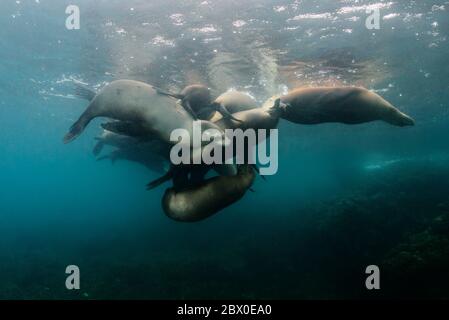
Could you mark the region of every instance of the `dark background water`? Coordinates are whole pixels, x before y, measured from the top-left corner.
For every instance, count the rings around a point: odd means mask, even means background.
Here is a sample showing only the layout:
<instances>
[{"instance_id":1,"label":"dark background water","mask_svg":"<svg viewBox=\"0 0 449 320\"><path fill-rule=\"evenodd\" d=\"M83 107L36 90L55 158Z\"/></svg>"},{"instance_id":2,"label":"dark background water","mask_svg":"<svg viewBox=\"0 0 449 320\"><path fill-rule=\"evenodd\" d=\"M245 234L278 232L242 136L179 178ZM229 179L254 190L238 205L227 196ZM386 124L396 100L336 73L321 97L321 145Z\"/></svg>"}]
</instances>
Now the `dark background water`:
<instances>
[{"instance_id":1,"label":"dark background water","mask_svg":"<svg viewBox=\"0 0 449 320\"><path fill-rule=\"evenodd\" d=\"M4 1L0 3L0 269L0 298L305 298L448 297L449 210L448 115L449 86L448 1L276 1L272 0L224 1L64 1ZM260 101L295 87L314 85L360 85L375 90L418 122L414 128L395 128L379 122L349 127L341 124L302 126L281 122L279 174L256 182L255 192L204 222L188 225L169 220L163 213L159 202L165 188L147 192L144 185L158 175L136 164L125 162L97 162L92 154L95 136L101 132L96 120L76 142L63 146L62 136L87 105L73 96L73 81L80 81L97 88L120 77L141 80L173 91L198 81L211 87L217 95L231 88L247 91ZM369 292L364 287L366 265L378 264L382 274L381 291ZM81 290L73 293L65 289L65 266L75 264L81 268ZM65 30L65 7L73 3L81 8L81 30ZM380 30L365 29L366 7L379 7L382 17Z\"/></svg>"}]
</instances>

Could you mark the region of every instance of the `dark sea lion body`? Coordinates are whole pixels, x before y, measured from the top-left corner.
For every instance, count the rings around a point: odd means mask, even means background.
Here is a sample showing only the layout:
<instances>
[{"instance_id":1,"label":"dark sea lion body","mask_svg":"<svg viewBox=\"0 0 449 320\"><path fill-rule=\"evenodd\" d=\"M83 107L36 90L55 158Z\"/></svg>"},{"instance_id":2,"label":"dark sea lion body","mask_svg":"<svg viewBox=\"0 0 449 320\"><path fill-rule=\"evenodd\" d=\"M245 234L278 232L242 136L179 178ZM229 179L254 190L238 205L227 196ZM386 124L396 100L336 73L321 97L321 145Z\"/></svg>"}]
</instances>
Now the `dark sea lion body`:
<instances>
[{"instance_id":1,"label":"dark sea lion body","mask_svg":"<svg viewBox=\"0 0 449 320\"><path fill-rule=\"evenodd\" d=\"M381 120L396 126L407 126L414 125L414 120L397 109L387 101L375 93L363 88L355 87L319 87L315 88L302 88L294 90L286 95L281 97L282 102L287 105L284 109L281 117L292 122L302 124L316 124L330 122L336 122L348 124L357 124Z\"/></svg>"},{"instance_id":2,"label":"dark sea lion body","mask_svg":"<svg viewBox=\"0 0 449 320\"><path fill-rule=\"evenodd\" d=\"M167 216L177 221L188 222L195 222L205 219L241 199L252 184L255 178L254 170L249 166L240 166L237 175L231 176L224 176L214 177L183 189L179 190L172 188L167 189L162 200L162 207Z\"/></svg>"}]
</instances>

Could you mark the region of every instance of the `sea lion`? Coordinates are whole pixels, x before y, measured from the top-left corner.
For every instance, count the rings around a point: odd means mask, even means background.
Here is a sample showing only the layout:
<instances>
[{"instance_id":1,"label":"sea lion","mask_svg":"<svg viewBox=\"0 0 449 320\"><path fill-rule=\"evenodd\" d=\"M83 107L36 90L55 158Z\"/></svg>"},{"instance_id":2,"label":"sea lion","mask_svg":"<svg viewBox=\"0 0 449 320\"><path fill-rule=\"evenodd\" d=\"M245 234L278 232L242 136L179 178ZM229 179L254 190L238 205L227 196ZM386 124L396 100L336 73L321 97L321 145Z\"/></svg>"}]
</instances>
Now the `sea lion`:
<instances>
[{"instance_id":1,"label":"sea lion","mask_svg":"<svg viewBox=\"0 0 449 320\"><path fill-rule=\"evenodd\" d=\"M255 174L251 166L245 165L241 165L238 169L238 174L233 176L224 176L214 177L183 189L179 190L172 188L166 190L162 200L162 207L167 216L177 221L186 222L196 222L205 219L241 199L254 182Z\"/></svg>"},{"instance_id":2,"label":"sea lion","mask_svg":"<svg viewBox=\"0 0 449 320\"><path fill-rule=\"evenodd\" d=\"M316 124L328 122L338 122L348 124L357 124L379 120L381 120L396 126L414 126L414 121L412 118L398 110L391 104L377 94L361 87L318 87L314 88L302 88L296 89L281 98L284 104L281 116L282 118L295 123L304 124Z\"/></svg>"},{"instance_id":3,"label":"sea lion","mask_svg":"<svg viewBox=\"0 0 449 320\"><path fill-rule=\"evenodd\" d=\"M193 134L193 118L177 101L171 97L161 94L152 86L142 82L130 80L119 80L111 83L104 87L93 99L85 111L80 117L72 126L64 138L64 143L68 143L78 137L89 123L93 119L97 117L106 117L118 120L137 123L143 126L148 132L153 133L156 137L169 144L175 144L176 142L170 140L171 132L176 129L186 129L192 138ZM207 121L199 120L203 130L210 128L218 129L218 127Z\"/></svg>"},{"instance_id":4,"label":"sea lion","mask_svg":"<svg viewBox=\"0 0 449 320\"><path fill-rule=\"evenodd\" d=\"M216 111L220 113L224 117L233 119L238 122L232 115L225 107L218 103L213 103L212 100L210 90L209 88L203 85L197 84L186 86L179 94L164 91L160 89L156 89L158 93L176 98L181 100L181 104L191 115L195 120L200 119L208 120L206 118L202 118L198 116L198 112L205 113Z\"/></svg>"}]
</instances>

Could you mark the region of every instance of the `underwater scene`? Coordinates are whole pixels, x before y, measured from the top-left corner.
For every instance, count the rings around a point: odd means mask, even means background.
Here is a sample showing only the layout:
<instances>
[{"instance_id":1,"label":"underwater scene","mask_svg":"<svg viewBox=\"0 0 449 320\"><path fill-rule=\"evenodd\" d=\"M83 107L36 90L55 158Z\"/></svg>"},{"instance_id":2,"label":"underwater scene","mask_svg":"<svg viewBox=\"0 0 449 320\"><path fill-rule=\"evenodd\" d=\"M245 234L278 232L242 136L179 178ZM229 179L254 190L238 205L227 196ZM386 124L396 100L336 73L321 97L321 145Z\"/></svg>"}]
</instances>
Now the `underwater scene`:
<instances>
[{"instance_id":1,"label":"underwater scene","mask_svg":"<svg viewBox=\"0 0 449 320\"><path fill-rule=\"evenodd\" d=\"M449 0L137 0L1 0L0 13L0 299L39 299L184 299L449 299ZM271 129L269 149L276 158L275 171L264 176L262 164L175 165L168 155L173 144L169 135L178 127L193 132L196 122L220 135L227 129ZM69 280L73 271L79 278Z\"/></svg>"}]
</instances>

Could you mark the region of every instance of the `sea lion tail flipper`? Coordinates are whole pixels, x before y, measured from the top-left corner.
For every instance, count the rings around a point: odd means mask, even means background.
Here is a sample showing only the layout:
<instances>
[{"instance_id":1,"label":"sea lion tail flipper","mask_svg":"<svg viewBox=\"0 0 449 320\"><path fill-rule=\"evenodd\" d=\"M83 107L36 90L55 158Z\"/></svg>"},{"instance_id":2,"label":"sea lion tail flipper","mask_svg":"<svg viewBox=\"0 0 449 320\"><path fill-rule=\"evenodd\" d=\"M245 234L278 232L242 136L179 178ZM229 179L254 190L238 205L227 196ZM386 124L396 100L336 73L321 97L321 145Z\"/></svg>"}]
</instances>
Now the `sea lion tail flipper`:
<instances>
[{"instance_id":1,"label":"sea lion tail flipper","mask_svg":"<svg viewBox=\"0 0 449 320\"><path fill-rule=\"evenodd\" d=\"M86 86L79 83L75 82L75 95L81 98L86 100L91 101L93 100L97 93L92 89L91 89Z\"/></svg>"},{"instance_id":2,"label":"sea lion tail flipper","mask_svg":"<svg viewBox=\"0 0 449 320\"><path fill-rule=\"evenodd\" d=\"M169 96L177 99L183 99L184 97L183 95L179 94L175 94L170 92L164 91L163 90L158 88L154 88L158 94Z\"/></svg>"},{"instance_id":3,"label":"sea lion tail flipper","mask_svg":"<svg viewBox=\"0 0 449 320\"><path fill-rule=\"evenodd\" d=\"M87 112L84 112L78 120L70 127L69 132L65 135L63 140L64 144L66 144L76 139L83 131L87 125L91 120L91 118Z\"/></svg>"},{"instance_id":4,"label":"sea lion tail flipper","mask_svg":"<svg viewBox=\"0 0 449 320\"><path fill-rule=\"evenodd\" d=\"M234 117L224 106L219 103L212 103L211 107L218 112L224 117L222 118L230 119L234 121L242 123L243 121Z\"/></svg>"},{"instance_id":5,"label":"sea lion tail flipper","mask_svg":"<svg viewBox=\"0 0 449 320\"><path fill-rule=\"evenodd\" d=\"M415 120L406 114L402 112L395 108L390 111L388 115L384 120L385 121L393 125L401 127L408 126L414 126L415 124Z\"/></svg>"},{"instance_id":6,"label":"sea lion tail flipper","mask_svg":"<svg viewBox=\"0 0 449 320\"><path fill-rule=\"evenodd\" d=\"M104 142L100 140L98 140L98 141L95 145L93 149L93 152L94 156L98 156L101 152L104 146Z\"/></svg>"},{"instance_id":7,"label":"sea lion tail flipper","mask_svg":"<svg viewBox=\"0 0 449 320\"><path fill-rule=\"evenodd\" d=\"M166 173L166 174L159 178L155 180L154 180L147 184L147 190L151 190L155 188L169 180L173 177L173 171L171 170Z\"/></svg>"}]
</instances>

